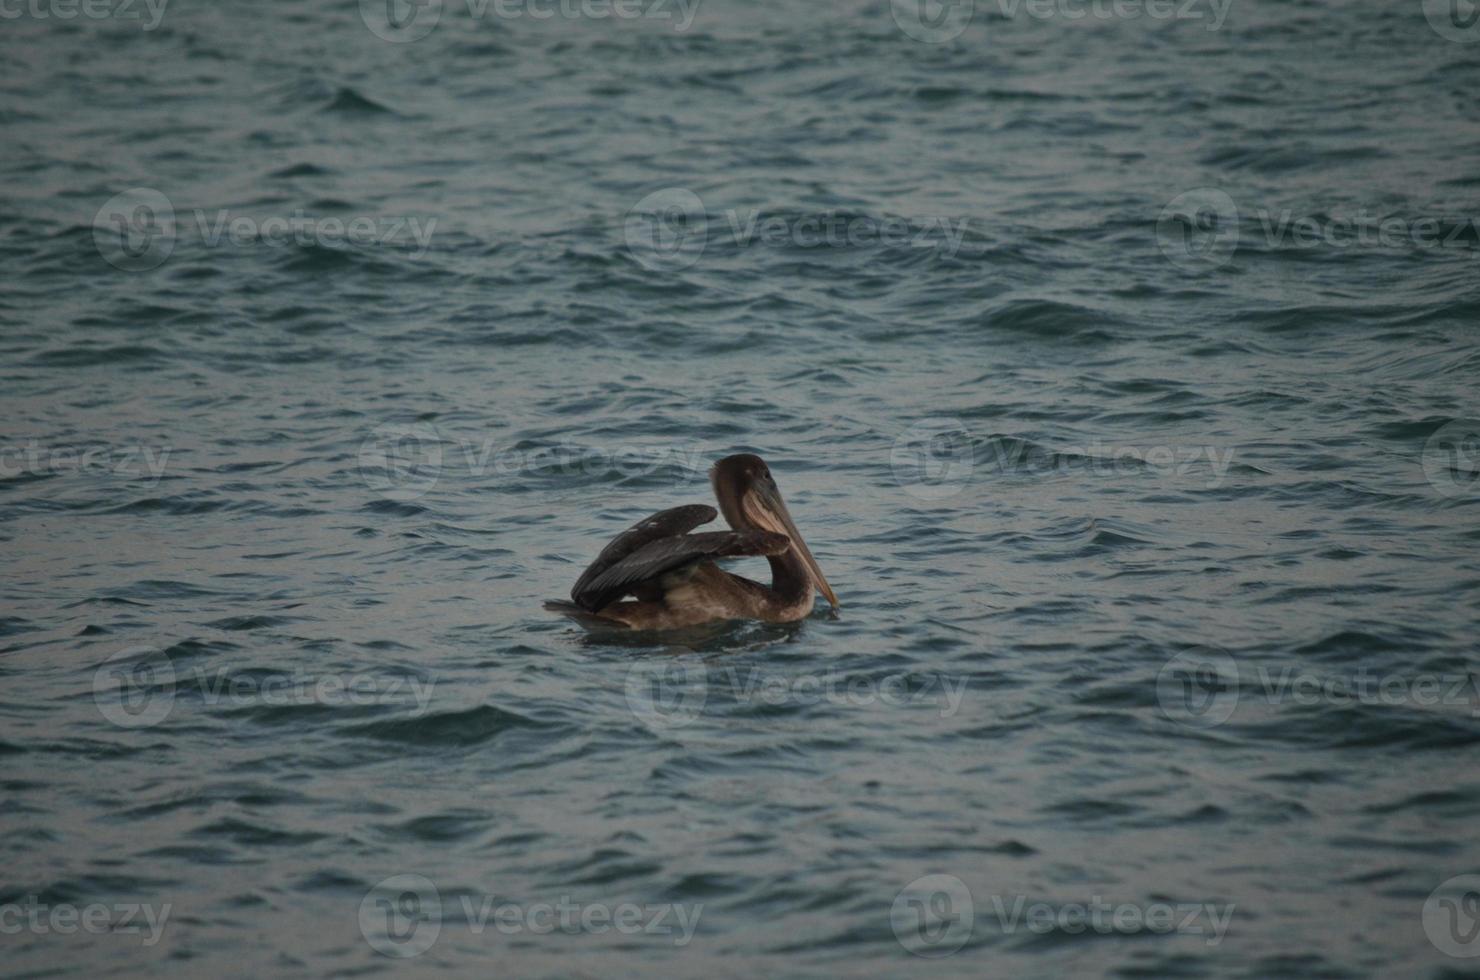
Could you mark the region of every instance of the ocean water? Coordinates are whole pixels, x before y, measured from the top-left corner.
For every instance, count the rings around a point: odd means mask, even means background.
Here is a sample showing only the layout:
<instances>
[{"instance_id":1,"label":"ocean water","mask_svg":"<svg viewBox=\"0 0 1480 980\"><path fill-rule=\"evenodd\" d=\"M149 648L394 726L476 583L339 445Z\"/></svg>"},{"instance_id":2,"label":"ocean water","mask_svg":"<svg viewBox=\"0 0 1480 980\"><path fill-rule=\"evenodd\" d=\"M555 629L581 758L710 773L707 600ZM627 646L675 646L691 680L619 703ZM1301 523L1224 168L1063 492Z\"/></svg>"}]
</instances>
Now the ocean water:
<instances>
[{"instance_id":1,"label":"ocean water","mask_svg":"<svg viewBox=\"0 0 1480 980\"><path fill-rule=\"evenodd\" d=\"M1480 601L1480 244L1480 28L1437 2L931 3L779 0L381 4L27 0L1 13L0 542L0 928L5 976L351 976L446 973L548 976L1473 977L1480 952L1480 695L1475 678ZM596 636L544 611L611 536L657 508L710 500L706 467L739 450L763 454L843 605L786 628L735 623L673 636Z\"/></svg>"}]
</instances>

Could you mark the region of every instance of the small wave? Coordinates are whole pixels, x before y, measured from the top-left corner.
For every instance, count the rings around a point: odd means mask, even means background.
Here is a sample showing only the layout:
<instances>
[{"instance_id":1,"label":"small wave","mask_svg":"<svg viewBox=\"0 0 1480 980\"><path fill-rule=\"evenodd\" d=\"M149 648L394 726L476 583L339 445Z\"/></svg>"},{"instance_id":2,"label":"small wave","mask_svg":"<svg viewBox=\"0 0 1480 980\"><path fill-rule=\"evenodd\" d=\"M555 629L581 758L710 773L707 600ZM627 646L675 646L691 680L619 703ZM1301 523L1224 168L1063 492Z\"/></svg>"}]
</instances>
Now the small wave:
<instances>
[{"instance_id":1,"label":"small wave","mask_svg":"<svg viewBox=\"0 0 1480 980\"><path fill-rule=\"evenodd\" d=\"M1403 750L1408 751L1455 750L1480 743L1480 721L1457 711L1425 711L1389 705L1352 702L1284 710L1273 721L1241 727L1246 735L1264 741L1340 750Z\"/></svg>"},{"instance_id":2,"label":"small wave","mask_svg":"<svg viewBox=\"0 0 1480 980\"><path fill-rule=\"evenodd\" d=\"M1296 648L1294 652L1301 657L1333 661L1364 660L1374 655L1398 652L1417 652L1417 648L1409 641L1398 641L1373 633L1356 630L1342 630Z\"/></svg>"},{"instance_id":3,"label":"small wave","mask_svg":"<svg viewBox=\"0 0 1480 980\"><path fill-rule=\"evenodd\" d=\"M1200 162L1207 166L1234 170L1249 170L1262 174L1282 174L1315 167L1334 169L1360 161L1382 159L1389 154L1380 146L1347 146L1336 149L1321 149L1309 144L1256 145L1241 143L1221 147L1204 154Z\"/></svg>"},{"instance_id":4,"label":"small wave","mask_svg":"<svg viewBox=\"0 0 1480 980\"><path fill-rule=\"evenodd\" d=\"M342 871L334 869L322 869L311 873L295 882L292 886L293 891L304 893L326 893L358 898L363 896L371 886L370 882Z\"/></svg>"},{"instance_id":5,"label":"small wave","mask_svg":"<svg viewBox=\"0 0 1480 980\"><path fill-rule=\"evenodd\" d=\"M295 618L289 617L256 614L229 617L208 622L202 625L212 628L231 632L256 630L285 625L297 621Z\"/></svg>"},{"instance_id":6,"label":"small wave","mask_svg":"<svg viewBox=\"0 0 1480 980\"><path fill-rule=\"evenodd\" d=\"M366 503L359 508L362 512L389 516L404 517L412 517L428 512L428 507L408 502L382 499Z\"/></svg>"},{"instance_id":7,"label":"small wave","mask_svg":"<svg viewBox=\"0 0 1480 980\"><path fill-rule=\"evenodd\" d=\"M414 818L403 823L381 827L381 832L389 838L444 843L475 838L496 826L496 821L485 812L453 811Z\"/></svg>"},{"instance_id":8,"label":"small wave","mask_svg":"<svg viewBox=\"0 0 1480 980\"><path fill-rule=\"evenodd\" d=\"M392 109L368 97L351 87L341 87L335 94L331 101L322 107L321 112L355 116L397 115Z\"/></svg>"},{"instance_id":9,"label":"small wave","mask_svg":"<svg viewBox=\"0 0 1480 980\"><path fill-rule=\"evenodd\" d=\"M489 741L505 733L523 730L534 731L549 731L560 726L554 723L544 722L489 705L480 705L466 710L437 712L414 718L399 718L350 727L343 730L348 734L424 747L444 746L467 747Z\"/></svg>"},{"instance_id":10,"label":"small wave","mask_svg":"<svg viewBox=\"0 0 1480 980\"><path fill-rule=\"evenodd\" d=\"M231 505L224 499L213 499L215 495L208 493L188 493L167 497L147 497L101 509L100 513L119 515L161 514L179 516L196 516L228 509Z\"/></svg>"},{"instance_id":11,"label":"small wave","mask_svg":"<svg viewBox=\"0 0 1480 980\"><path fill-rule=\"evenodd\" d=\"M329 835L319 832L282 830L260 823L237 818L224 818L187 832L193 837L224 838L237 845L250 848L268 846L298 846L324 839Z\"/></svg>"},{"instance_id":12,"label":"small wave","mask_svg":"<svg viewBox=\"0 0 1480 980\"><path fill-rule=\"evenodd\" d=\"M1117 823L1127 818L1142 812L1143 808L1137 805L1118 801L1089 798L1080 798L1047 806L1040 808L1039 812L1054 817L1063 818L1077 824Z\"/></svg>"},{"instance_id":13,"label":"small wave","mask_svg":"<svg viewBox=\"0 0 1480 980\"><path fill-rule=\"evenodd\" d=\"M105 366L162 360L164 356L160 350L148 345L119 345L108 347L77 346L43 352L33 356L28 362L36 366L61 368Z\"/></svg>"},{"instance_id":14,"label":"small wave","mask_svg":"<svg viewBox=\"0 0 1480 980\"><path fill-rule=\"evenodd\" d=\"M1052 300L1018 299L979 315L973 321L975 325L989 330L1081 345L1101 345L1113 341L1114 335L1105 328L1117 325L1115 319L1084 307Z\"/></svg>"},{"instance_id":15,"label":"small wave","mask_svg":"<svg viewBox=\"0 0 1480 980\"><path fill-rule=\"evenodd\" d=\"M305 177L311 177L330 176L336 174L332 169L308 162L304 162L273 170L266 175L274 179L291 179Z\"/></svg>"},{"instance_id":16,"label":"small wave","mask_svg":"<svg viewBox=\"0 0 1480 980\"><path fill-rule=\"evenodd\" d=\"M398 268L385 257L394 254L394 250L382 246L373 250L352 245L329 245L316 242L293 242L276 251L274 261L278 270L285 274L310 277L322 274L355 271L390 276L398 275Z\"/></svg>"},{"instance_id":17,"label":"small wave","mask_svg":"<svg viewBox=\"0 0 1480 980\"><path fill-rule=\"evenodd\" d=\"M1480 791L1473 789L1453 789L1419 792L1389 803L1371 804L1364 807L1365 812L1382 815L1410 811L1433 814L1436 818L1467 819L1480 814Z\"/></svg>"}]
</instances>

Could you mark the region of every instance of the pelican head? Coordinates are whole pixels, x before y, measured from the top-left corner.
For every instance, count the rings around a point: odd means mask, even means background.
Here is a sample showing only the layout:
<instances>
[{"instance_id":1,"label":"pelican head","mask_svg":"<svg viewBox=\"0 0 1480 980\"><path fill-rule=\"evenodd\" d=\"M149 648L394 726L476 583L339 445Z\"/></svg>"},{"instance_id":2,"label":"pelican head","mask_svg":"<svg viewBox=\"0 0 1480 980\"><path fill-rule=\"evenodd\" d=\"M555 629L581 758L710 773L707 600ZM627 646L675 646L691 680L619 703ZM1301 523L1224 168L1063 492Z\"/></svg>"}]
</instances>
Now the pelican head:
<instances>
[{"instance_id":1,"label":"pelican head","mask_svg":"<svg viewBox=\"0 0 1480 980\"><path fill-rule=\"evenodd\" d=\"M762 530L786 535L791 540L791 548L801 560L812 582L835 609L840 604L792 519L766 463L755 454L737 454L722 459L711 468L710 477L718 504L727 522L736 530Z\"/></svg>"}]
</instances>

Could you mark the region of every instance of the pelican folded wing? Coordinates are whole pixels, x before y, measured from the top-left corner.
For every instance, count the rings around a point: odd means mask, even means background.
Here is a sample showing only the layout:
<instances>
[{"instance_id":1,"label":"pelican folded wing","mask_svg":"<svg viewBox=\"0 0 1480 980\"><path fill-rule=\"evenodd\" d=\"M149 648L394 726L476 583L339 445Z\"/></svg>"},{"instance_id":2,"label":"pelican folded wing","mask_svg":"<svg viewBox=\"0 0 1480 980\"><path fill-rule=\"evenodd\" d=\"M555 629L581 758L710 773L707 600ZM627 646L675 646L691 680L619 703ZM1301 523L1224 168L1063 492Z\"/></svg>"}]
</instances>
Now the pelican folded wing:
<instances>
[{"instance_id":1,"label":"pelican folded wing","mask_svg":"<svg viewBox=\"0 0 1480 980\"><path fill-rule=\"evenodd\" d=\"M596 611L630 593L640 593L648 583L657 584L663 577L702 561L728 557L783 555L791 545L787 535L767 531L747 530L676 535L647 543L586 582L585 576L571 595L574 601L585 610Z\"/></svg>"},{"instance_id":2,"label":"pelican folded wing","mask_svg":"<svg viewBox=\"0 0 1480 980\"><path fill-rule=\"evenodd\" d=\"M657 540L685 534L697 527L712 522L718 516L715 508L708 505L685 505L658 512L639 522L613 539L583 573L573 587L571 593L572 599L581 604L580 595L588 590L592 582L604 572L642 547Z\"/></svg>"}]
</instances>

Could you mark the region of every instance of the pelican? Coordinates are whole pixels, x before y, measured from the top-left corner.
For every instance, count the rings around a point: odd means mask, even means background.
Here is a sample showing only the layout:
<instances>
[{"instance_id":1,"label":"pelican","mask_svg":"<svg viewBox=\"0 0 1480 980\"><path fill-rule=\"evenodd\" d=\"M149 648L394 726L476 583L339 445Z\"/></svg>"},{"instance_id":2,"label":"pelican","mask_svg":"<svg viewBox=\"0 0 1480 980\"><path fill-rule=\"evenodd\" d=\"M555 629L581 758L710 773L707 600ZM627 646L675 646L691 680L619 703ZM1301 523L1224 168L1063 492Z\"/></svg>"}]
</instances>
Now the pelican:
<instances>
[{"instance_id":1,"label":"pelican","mask_svg":"<svg viewBox=\"0 0 1480 980\"><path fill-rule=\"evenodd\" d=\"M803 620L814 606L814 590L820 590L834 609L840 604L796 527L765 462L754 454L738 454L721 459L709 472L713 491L731 531L689 533L716 518L716 508L702 504L679 506L652 515L613 539L579 578L571 592L572 602L547 602L545 608L565 614L586 625L651 630L674 629L723 620L752 619L778 624ZM766 556L773 572L770 586L723 571L715 564L716 560L747 556Z\"/></svg>"}]
</instances>

